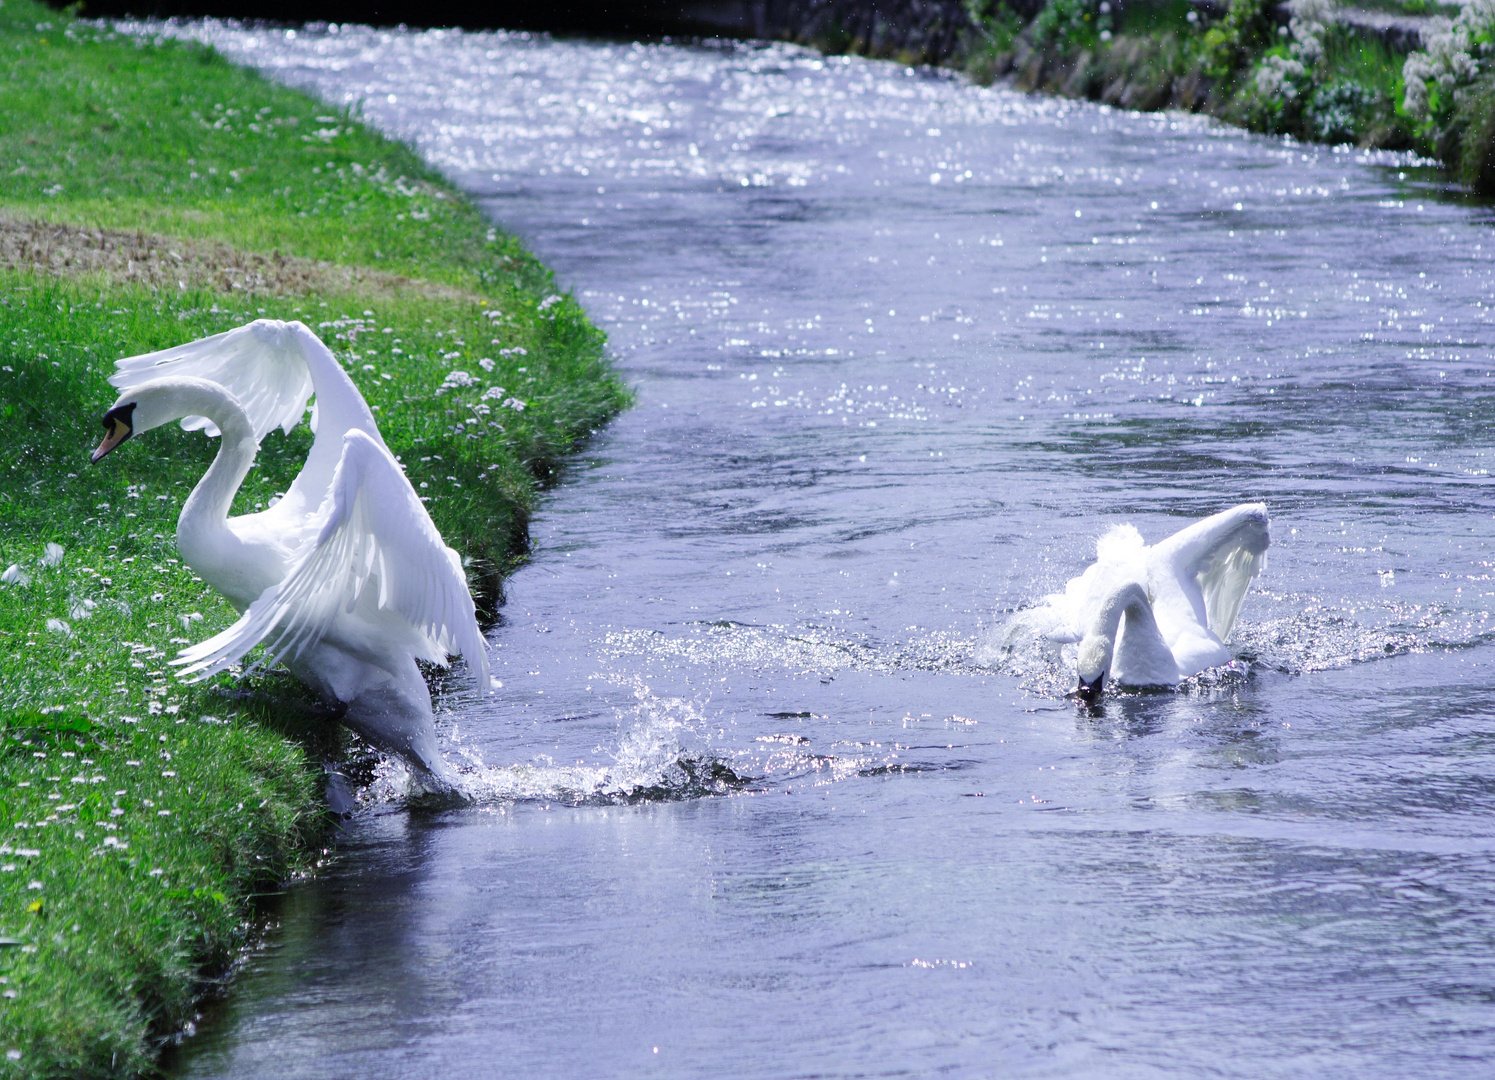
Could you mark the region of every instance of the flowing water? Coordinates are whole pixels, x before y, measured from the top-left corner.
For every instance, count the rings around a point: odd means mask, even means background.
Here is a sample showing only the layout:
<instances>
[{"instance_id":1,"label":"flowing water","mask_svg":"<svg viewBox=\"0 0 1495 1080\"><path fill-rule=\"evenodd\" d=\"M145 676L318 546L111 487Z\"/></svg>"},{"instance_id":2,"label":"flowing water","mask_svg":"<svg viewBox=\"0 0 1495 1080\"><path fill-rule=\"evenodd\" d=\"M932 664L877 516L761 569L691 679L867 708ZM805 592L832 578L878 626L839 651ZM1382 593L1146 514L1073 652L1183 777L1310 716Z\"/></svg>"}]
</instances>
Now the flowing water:
<instances>
[{"instance_id":1,"label":"flowing water","mask_svg":"<svg viewBox=\"0 0 1495 1080\"><path fill-rule=\"evenodd\" d=\"M1495 649L1492 645L1492 223L1490 211L1438 197L1407 161L1252 137L1187 116L1137 115L972 87L953 77L778 46L638 45L452 32L268 31L212 24L177 27L406 138L536 249L605 329L639 403L597 438L534 522L535 560L515 576L492 649L502 689L485 705L450 702L443 737L479 799L471 809L413 812L375 786L324 876L290 891L277 927L175 1065L180 1077L1469 1077L1495 1067ZM1106 527L1128 521L1156 540L1196 517L1258 498L1271 507L1274 547L1235 633L1239 662L1172 693L1111 694L1093 711L1069 701L1073 662L1040 647L1001 648L1006 620L1083 569Z\"/></svg>"}]
</instances>

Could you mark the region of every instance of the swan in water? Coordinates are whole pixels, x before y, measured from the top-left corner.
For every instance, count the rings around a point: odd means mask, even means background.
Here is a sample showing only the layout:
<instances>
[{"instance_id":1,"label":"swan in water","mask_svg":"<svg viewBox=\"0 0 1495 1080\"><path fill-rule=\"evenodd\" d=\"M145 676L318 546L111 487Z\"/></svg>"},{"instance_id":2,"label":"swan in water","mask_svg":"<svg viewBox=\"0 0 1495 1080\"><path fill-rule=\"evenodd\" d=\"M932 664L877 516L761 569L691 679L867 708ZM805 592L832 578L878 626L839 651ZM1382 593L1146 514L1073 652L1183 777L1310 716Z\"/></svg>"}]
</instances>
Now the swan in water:
<instances>
[{"instance_id":1,"label":"swan in water","mask_svg":"<svg viewBox=\"0 0 1495 1080\"><path fill-rule=\"evenodd\" d=\"M219 452L184 504L177 525L177 544L184 561L242 612L232 627L179 653L180 677L195 681L223 671L260 643L330 705L343 709L342 721L379 748L396 753L447 784L452 774L438 751L429 692L416 660L446 666L450 654L462 654L484 691L490 686L484 642L459 556L446 546L399 464L384 444L368 405L326 346L302 323L264 319L199 341L118 361L110 382L121 394L102 420L107 435L91 457L95 464L131 437L174 420L221 439ZM276 425L287 433L298 424L315 393L311 424L315 437L304 466L284 497L264 512L228 517L231 502L251 467L263 437Z\"/></svg>"},{"instance_id":2,"label":"swan in water","mask_svg":"<svg viewBox=\"0 0 1495 1080\"><path fill-rule=\"evenodd\" d=\"M1234 658L1224 642L1229 637L1248 586L1264 566L1269 539L1269 521L1264 503L1243 504L1197 522L1150 547L1132 525L1112 527L1097 543L1097 561L1068 583L1064 592L1047 596L1042 606L1021 614L1010 629L1025 628L1056 642L1078 642L1079 695L1091 701L1098 696L1107 675L1119 686L1167 686Z\"/></svg>"}]
</instances>

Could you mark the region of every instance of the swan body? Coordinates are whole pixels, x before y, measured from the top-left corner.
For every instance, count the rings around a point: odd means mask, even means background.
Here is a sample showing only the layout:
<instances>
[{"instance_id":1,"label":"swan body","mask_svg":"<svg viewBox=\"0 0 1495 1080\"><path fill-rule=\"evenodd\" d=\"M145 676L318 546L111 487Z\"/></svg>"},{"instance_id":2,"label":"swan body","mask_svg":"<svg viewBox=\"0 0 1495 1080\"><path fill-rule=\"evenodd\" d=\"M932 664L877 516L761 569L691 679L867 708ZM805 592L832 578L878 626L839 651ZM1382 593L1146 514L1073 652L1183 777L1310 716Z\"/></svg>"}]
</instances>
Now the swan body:
<instances>
[{"instance_id":1,"label":"swan body","mask_svg":"<svg viewBox=\"0 0 1495 1080\"><path fill-rule=\"evenodd\" d=\"M1055 642L1079 642L1077 662L1081 696L1095 697L1107 675L1120 686L1166 686L1233 659L1226 644L1248 587L1263 567L1270 540L1268 515L1264 503L1242 504L1193 524L1150 547L1132 525L1111 528L1097 543L1097 561L1068 583L1064 592L1046 597L1040 608L1024 613L1024 622Z\"/></svg>"},{"instance_id":2,"label":"swan body","mask_svg":"<svg viewBox=\"0 0 1495 1080\"><path fill-rule=\"evenodd\" d=\"M360 393L324 344L301 322L260 321L172 349L120 360L110 381L121 393L105 417L106 438L92 457L95 463L130 437L172 421L222 439L218 454L182 507L176 538L183 560L242 613L232 627L179 653L180 677L201 680L226 669L259 644L330 704L344 708L343 721L375 744L446 780L450 775L435 741L428 690L416 660L446 666L450 654L462 654L485 690L489 686L486 651L458 554L445 545L413 488L385 444ZM229 510L267 432L277 426L288 432L299 422L313 393L313 446L285 497L263 512L229 517Z\"/></svg>"}]
</instances>

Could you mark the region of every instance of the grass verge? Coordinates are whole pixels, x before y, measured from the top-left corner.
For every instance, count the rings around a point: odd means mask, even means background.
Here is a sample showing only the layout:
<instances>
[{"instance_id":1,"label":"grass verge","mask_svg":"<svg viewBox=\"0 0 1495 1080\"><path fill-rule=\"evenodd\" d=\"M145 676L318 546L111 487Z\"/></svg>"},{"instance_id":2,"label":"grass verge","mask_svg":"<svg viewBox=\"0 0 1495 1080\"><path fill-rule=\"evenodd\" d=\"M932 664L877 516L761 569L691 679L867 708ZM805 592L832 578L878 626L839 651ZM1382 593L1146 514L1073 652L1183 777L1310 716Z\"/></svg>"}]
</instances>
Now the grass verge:
<instances>
[{"instance_id":1,"label":"grass verge","mask_svg":"<svg viewBox=\"0 0 1495 1080\"><path fill-rule=\"evenodd\" d=\"M203 436L162 428L89 467L113 361L265 317L302 318L322 335L357 381L447 540L462 553L486 608L500 603L502 575L523 556L532 501L569 453L628 401L604 359L602 337L534 259L403 148L321 103L270 83L197 45L120 38L26 0L0 3L0 545L0 1057L0 1077L132 1076L151 1069L162 1042L189 1028L199 998L222 976L252 930L252 897L314 867L326 829L320 759L339 750L331 728L294 682L269 674L248 682L180 687L164 664L179 647L224 628L236 613L178 561L174 517L217 447ZM268 437L234 511L253 510L287 488L311 441L306 427Z\"/></svg>"}]
</instances>

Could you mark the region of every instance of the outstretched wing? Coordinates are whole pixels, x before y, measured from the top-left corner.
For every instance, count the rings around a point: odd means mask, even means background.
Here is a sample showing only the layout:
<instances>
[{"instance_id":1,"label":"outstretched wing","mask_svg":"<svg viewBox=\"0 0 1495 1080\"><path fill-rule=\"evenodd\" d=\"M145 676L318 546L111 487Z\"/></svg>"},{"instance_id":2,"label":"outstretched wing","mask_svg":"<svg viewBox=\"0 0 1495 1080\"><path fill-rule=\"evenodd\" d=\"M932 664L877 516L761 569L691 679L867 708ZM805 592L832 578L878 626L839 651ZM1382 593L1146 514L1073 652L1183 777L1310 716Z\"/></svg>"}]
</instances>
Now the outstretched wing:
<instances>
[{"instance_id":1,"label":"outstretched wing","mask_svg":"<svg viewBox=\"0 0 1495 1080\"><path fill-rule=\"evenodd\" d=\"M1203 596L1209 629L1223 641L1230 634L1248 587L1265 564L1265 554L1270 542L1269 520L1265 503L1240 505L1200 521L1161 542L1153 548L1155 557L1167 560L1179 580L1196 580Z\"/></svg>"},{"instance_id":2,"label":"outstretched wing","mask_svg":"<svg viewBox=\"0 0 1495 1080\"><path fill-rule=\"evenodd\" d=\"M483 639L459 558L443 541L399 465L377 440L360 430L347 432L327 496L319 510L316 539L307 543L283 581L265 591L228 630L182 651L172 663L183 666L182 677L206 678L236 662L261 642L271 657L294 661L309 647L338 630L338 621L373 610L378 616L373 647L407 650L417 658L444 665L450 653L464 656L485 690L489 682Z\"/></svg>"},{"instance_id":3,"label":"outstretched wing","mask_svg":"<svg viewBox=\"0 0 1495 1080\"><path fill-rule=\"evenodd\" d=\"M179 375L205 379L223 385L244 407L258 440L277 426L288 433L300 422L313 391L312 376L305 353L305 337L293 329L298 327L314 338L301 324L262 319L226 332L163 350L119 360L109 383L123 392L152 379ZM188 416L180 422L185 430L205 429L210 436L219 434L215 426L203 416Z\"/></svg>"}]
</instances>

